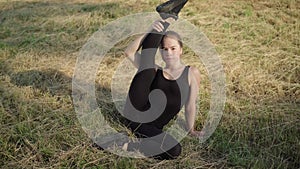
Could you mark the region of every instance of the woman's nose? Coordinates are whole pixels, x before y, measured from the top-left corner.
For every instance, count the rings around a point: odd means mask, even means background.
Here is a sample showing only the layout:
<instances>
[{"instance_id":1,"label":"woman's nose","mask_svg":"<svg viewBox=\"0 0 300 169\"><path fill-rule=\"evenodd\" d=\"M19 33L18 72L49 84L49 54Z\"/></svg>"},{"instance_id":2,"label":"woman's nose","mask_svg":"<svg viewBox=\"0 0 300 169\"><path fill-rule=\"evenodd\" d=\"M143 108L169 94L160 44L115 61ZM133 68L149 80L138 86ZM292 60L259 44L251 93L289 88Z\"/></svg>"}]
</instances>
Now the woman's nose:
<instances>
[{"instance_id":1,"label":"woman's nose","mask_svg":"<svg viewBox=\"0 0 300 169\"><path fill-rule=\"evenodd\" d=\"M171 54L171 50L169 49L167 49L166 53L169 54Z\"/></svg>"}]
</instances>

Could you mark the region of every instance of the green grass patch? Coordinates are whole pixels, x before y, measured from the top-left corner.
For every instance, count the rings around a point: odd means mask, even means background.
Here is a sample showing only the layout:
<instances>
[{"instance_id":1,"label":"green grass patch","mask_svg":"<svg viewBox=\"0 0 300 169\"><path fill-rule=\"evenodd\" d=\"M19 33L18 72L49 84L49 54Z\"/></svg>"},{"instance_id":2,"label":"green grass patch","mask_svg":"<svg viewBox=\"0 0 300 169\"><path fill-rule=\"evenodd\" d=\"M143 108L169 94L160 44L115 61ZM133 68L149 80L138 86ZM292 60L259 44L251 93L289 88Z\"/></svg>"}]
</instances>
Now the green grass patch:
<instances>
[{"instance_id":1,"label":"green grass patch","mask_svg":"<svg viewBox=\"0 0 300 169\"><path fill-rule=\"evenodd\" d=\"M250 1L242 0L234 3L229 0L221 1L189 1L179 16L191 22L207 36L215 46L220 55L226 75L227 99L222 119L215 132L205 143L200 144L197 139L188 137L182 140L183 150L182 154L178 159L170 161L159 161L152 159L137 159L120 157L109 152L96 149L81 126L72 103L72 88L71 84L76 60L82 47L90 37L94 33L102 26L121 17L140 12L154 12L155 6L163 1L158 0L126 1L121 0L99 1L78 0L74 1L54 1L28 0L24 1L0 1L0 80L0 167L5 168L97 168L101 169L112 168L120 169L125 168L296 168L300 167L299 130L300 99L299 20L299 2L294 0ZM124 130L124 126L118 124L122 121L112 100L110 87L113 74L119 63L126 57L122 53L132 38L119 43L108 52L98 71L95 85L96 89L97 103L107 120L118 130ZM195 124L197 129L201 130L210 107L210 84L205 67L189 48L184 47L184 63L198 67L202 75L198 109L200 113Z\"/></svg>"}]
</instances>

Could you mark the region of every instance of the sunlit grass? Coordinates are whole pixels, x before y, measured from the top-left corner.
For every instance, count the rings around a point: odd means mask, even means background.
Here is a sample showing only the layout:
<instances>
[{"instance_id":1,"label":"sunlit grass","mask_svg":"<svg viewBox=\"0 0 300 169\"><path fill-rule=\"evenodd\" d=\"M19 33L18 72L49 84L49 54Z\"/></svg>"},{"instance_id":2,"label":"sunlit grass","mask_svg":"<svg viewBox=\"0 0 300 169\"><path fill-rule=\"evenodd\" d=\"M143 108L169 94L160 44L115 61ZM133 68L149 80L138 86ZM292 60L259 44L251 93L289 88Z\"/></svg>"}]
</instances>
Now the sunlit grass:
<instances>
[{"instance_id":1,"label":"sunlit grass","mask_svg":"<svg viewBox=\"0 0 300 169\"><path fill-rule=\"evenodd\" d=\"M204 144L199 144L197 140L189 137L182 140L183 152L178 159L171 161L157 161L153 159L133 159L121 157L92 147L92 143L81 127L72 103L71 86L72 76L79 51L92 34L102 26L123 16L139 12L152 11L161 0L126 1L120 0L106 0L46 1L9 1L1 0L0 5L0 120L1 127L0 150L0 165L4 168L194 168L297 168L300 164L300 124L300 94L299 7L299 1L293 0L234 1L230 0L220 1L207 0L201 1L191 0L179 16L194 24L212 41L221 57L227 80L227 101L222 119L215 133ZM96 84L99 106L106 110L106 114L116 111L110 95L111 79L117 66L125 57L122 52L131 39L127 39L121 42L107 54L98 70ZM199 112L196 128L201 129L209 108L210 94L210 84L205 67L188 47L185 48L184 62L199 68L202 74L202 84L200 88Z\"/></svg>"}]
</instances>

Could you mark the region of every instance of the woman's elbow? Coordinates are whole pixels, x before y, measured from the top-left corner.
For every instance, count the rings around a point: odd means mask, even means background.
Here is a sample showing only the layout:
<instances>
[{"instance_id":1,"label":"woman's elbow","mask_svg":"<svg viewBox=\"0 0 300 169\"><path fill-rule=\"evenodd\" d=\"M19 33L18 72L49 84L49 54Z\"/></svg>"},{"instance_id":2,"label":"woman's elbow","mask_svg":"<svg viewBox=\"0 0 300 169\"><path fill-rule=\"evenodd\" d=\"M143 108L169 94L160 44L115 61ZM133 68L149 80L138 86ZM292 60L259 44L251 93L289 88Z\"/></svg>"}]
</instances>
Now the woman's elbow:
<instances>
[{"instance_id":1,"label":"woman's elbow","mask_svg":"<svg viewBox=\"0 0 300 169\"><path fill-rule=\"evenodd\" d=\"M128 57L132 56L132 52L126 49L124 52L125 56Z\"/></svg>"},{"instance_id":2,"label":"woman's elbow","mask_svg":"<svg viewBox=\"0 0 300 169\"><path fill-rule=\"evenodd\" d=\"M190 114L192 111L193 110L192 107L188 106L185 107L185 112L186 114Z\"/></svg>"}]
</instances>

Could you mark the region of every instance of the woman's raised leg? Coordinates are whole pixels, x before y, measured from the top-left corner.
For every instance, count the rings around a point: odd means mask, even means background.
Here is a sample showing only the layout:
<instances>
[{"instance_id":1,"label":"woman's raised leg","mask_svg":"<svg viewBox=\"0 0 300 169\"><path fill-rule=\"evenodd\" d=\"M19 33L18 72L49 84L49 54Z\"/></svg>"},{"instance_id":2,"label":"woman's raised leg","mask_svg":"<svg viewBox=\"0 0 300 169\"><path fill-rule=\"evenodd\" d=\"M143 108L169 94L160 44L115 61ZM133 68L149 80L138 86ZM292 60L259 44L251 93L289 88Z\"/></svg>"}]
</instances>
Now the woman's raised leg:
<instances>
[{"instance_id":1,"label":"woman's raised leg","mask_svg":"<svg viewBox=\"0 0 300 169\"><path fill-rule=\"evenodd\" d=\"M142 42L141 47L142 48L141 53L141 57L139 66L138 71L132 81L129 90L129 92L127 101L131 101L131 103L134 107L136 109L140 111L145 111L150 108L149 99L150 89L151 85L156 73L155 62L155 56L158 48L159 48L161 41L163 37L163 33L168 27L170 23L164 22L160 22L162 23L164 27L164 31L162 32L159 32L155 30L152 30L152 32L148 33ZM131 111L129 110L124 110L127 111Z\"/></svg>"}]
</instances>

